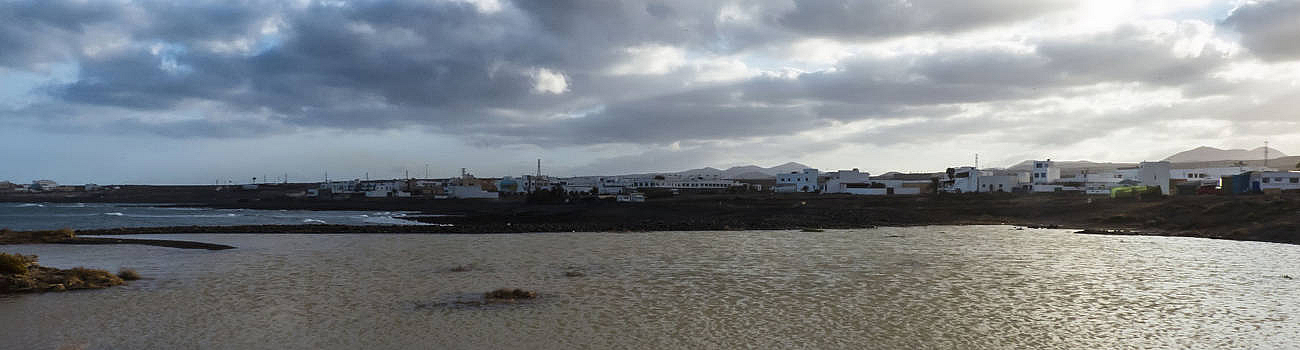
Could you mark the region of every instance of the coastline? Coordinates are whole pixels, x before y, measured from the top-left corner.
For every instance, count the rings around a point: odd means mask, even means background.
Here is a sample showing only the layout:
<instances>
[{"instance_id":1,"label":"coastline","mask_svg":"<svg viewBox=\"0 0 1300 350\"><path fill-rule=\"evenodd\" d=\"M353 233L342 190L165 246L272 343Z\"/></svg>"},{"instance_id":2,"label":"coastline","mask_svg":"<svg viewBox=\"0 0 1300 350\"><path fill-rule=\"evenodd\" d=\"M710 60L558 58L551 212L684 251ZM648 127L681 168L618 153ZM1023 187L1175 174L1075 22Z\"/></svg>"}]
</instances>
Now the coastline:
<instances>
[{"instance_id":1,"label":"coastline","mask_svg":"<svg viewBox=\"0 0 1300 350\"><path fill-rule=\"evenodd\" d=\"M321 224L146 227L80 230L85 235L170 234L197 233L385 233L446 234L755 230L844 229L896 226L997 224L1075 229L1081 233L1193 237L1300 244L1300 194L1233 196L1182 196L1133 200L1069 194L980 194L904 196L867 196L804 194L735 193L731 194L690 194L649 200L642 203L625 203L603 200L582 200L566 203L530 203L523 200L433 200L423 199L333 200L269 199L253 201L211 201L198 204L198 198L182 197L158 205L219 208L313 210L371 210L419 212L405 219L433 225L377 225L357 226Z\"/></svg>"},{"instance_id":2,"label":"coastline","mask_svg":"<svg viewBox=\"0 0 1300 350\"><path fill-rule=\"evenodd\" d=\"M0 229L0 245L29 244L61 244L84 245L131 244L186 249L196 249L217 250L234 249L235 247L226 245L188 241L170 240L94 237L77 237L78 232L70 229L64 229L48 231L14 231L6 229Z\"/></svg>"}]
</instances>

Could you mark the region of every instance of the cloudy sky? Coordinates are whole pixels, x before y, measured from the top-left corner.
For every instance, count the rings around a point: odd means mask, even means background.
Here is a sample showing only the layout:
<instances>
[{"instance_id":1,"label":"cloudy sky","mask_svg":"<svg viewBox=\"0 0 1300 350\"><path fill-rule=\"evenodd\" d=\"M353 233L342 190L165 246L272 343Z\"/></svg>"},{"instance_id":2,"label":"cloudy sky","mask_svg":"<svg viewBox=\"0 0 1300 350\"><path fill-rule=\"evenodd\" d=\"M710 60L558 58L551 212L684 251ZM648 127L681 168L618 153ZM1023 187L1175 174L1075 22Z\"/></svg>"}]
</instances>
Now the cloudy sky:
<instances>
[{"instance_id":1,"label":"cloudy sky","mask_svg":"<svg viewBox=\"0 0 1300 350\"><path fill-rule=\"evenodd\" d=\"M450 176L463 167L486 177L531 172L538 157L551 175L586 175L800 162L825 169L928 171L972 163L977 152L983 166L1003 166L1034 158L1134 161L1156 159L1200 145L1253 149L1267 139L1281 151L1300 154L1300 1L751 0L741 1L661 0L221 1L7 0L0 9L0 178L24 182L43 177L66 183L206 183L288 175L293 180L316 180L328 172L332 178L415 176Z\"/></svg>"}]
</instances>

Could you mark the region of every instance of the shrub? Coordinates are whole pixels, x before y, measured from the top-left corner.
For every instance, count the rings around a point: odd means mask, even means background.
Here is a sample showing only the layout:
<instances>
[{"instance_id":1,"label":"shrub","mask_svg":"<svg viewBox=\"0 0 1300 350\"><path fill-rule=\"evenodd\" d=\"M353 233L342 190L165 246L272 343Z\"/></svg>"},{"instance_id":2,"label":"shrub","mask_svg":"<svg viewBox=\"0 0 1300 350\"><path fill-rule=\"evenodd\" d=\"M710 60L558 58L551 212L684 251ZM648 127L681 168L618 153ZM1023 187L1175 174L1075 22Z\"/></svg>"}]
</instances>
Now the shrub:
<instances>
[{"instance_id":1,"label":"shrub","mask_svg":"<svg viewBox=\"0 0 1300 350\"><path fill-rule=\"evenodd\" d=\"M64 271L68 281L67 285L70 289L75 288L101 288L114 285L122 284L122 279L104 270L77 267ZM80 283L74 283L73 281L82 282Z\"/></svg>"},{"instance_id":2,"label":"shrub","mask_svg":"<svg viewBox=\"0 0 1300 350\"><path fill-rule=\"evenodd\" d=\"M126 268L121 268L116 275L120 278L127 281L131 281L138 280L142 278L140 274L136 271L132 269Z\"/></svg>"},{"instance_id":3,"label":"shrub","mask_svg":"<svg viewBox=\"0 0 1300 350\"><path fill-rule=\"evenodd\" d=\"M65 227L55 231L56 233L65 238L71 238L75 237L75 232L73 229Z\"/></svg>"},{"instance_id":4,"label":"shrub","mask_svg":"<svg viewBox=\"0 0 1300 350\"><path fill-rule=\"evenodd\" d=\"M0 253L0 273L9 274L27 274L29 265L34 264L37 260L37 256L27 256L16 254Z\"/></svg>"}]
</instances>

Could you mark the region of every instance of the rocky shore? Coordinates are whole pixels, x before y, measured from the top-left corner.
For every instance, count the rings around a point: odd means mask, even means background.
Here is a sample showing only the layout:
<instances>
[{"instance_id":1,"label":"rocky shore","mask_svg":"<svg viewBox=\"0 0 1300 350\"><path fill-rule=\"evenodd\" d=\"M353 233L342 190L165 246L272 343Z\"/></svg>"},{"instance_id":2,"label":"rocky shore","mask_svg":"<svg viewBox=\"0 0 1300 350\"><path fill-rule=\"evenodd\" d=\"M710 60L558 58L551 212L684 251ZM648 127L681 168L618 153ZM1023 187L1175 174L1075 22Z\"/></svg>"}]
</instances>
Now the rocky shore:
<instances>
[{"instance_id":1,"label":"rocky shore","mask_svg":"<svg viewBox=\"0 0 1300 350\"><path fill-rule=\"evenodd\" d=\"M39 292L54 292L85 289L99 289L126 284L126 278L139 279L138 274L130 270L123 270L118 276L103 270L84 268L60 269L41 266L36 264L38 257L13 254L0 253L0 294L34 293Z\"/></svg>"},{"instance_id":2,"label":"rocky shore","mask_svg":"<svg viewBox=\"0 0 1300 350\"><path fill-rule=\"evenodd\" d=\"M351 226L341 225L286 225L192 226L83 230L82 234L104 235L194 233L503 233L743 230L804 230L865 228L881 226L993 224L1082 229L1087 233L1166 235L1300 244L1300 195L1187 196L1133 200L1069 194L983 194L903 196L866 196L803 194L741 193L737 194L694 194L652 199L643 203L623 203L605 200L581 200L564 203L532 203L522 200L367 200L345 201L298 200L265 200L247 203L221 202L179 205L229 208L278 209L414 211L438 216L409 216L413 220L434 225Z\"/></svg>"}]
</instances>

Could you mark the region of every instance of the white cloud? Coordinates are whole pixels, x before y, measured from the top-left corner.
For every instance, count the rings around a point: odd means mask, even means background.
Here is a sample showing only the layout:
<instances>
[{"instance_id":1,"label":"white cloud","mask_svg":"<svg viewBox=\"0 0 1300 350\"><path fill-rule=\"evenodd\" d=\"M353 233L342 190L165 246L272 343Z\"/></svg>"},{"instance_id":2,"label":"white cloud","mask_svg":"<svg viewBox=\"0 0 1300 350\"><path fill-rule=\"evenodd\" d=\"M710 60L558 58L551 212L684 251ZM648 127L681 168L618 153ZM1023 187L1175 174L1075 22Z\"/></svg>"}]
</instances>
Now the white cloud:
<instances>
[{"instance_id":1,"label":"white cloud","mask_svg":"<svg viewBox=\"0 0 1300 350\"><path fill-rule=\"evenodd\" d=\"M545 68L538 68L532 72L531 76L534 79L533 92L538 93L563 94L569 90L567 79L564 74L552 71Z\"/></svg>"},{"instance_id":2,"label":"white cloud","mask_svg":"<svg viewBox=\"0 0 1300 350\"><path fill-rule=\"evenodd\" d=\"M654 44L623 48L625 60L609 68L608 73L614 75L660 75L669 73L686 64L686 55L683 49L671 46Z\"/></svg>"}]
</instances>

